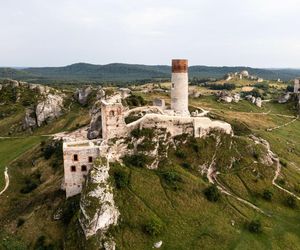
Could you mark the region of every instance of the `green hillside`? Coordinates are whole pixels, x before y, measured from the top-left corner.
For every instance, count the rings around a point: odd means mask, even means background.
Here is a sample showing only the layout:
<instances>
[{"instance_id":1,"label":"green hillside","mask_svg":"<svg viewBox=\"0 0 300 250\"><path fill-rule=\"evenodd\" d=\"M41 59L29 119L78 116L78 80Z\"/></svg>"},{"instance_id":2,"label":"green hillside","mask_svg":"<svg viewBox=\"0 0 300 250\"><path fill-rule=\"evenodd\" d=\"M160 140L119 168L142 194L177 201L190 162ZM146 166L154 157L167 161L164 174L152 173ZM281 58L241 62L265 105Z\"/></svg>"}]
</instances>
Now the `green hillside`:
<instances>
[{"instance_id":1,"label":"green hillside","mask_svg":"<svg viewBox=\"0 0 300 250\"><path fill-rule=\"evenodd\" d=\"M34 82L50 83L65 82L71 82L75 83L88 82L98 83L113 82L122 83L140 81L142 80L147 81L158 79L169 79L170 77L171 70L170 66L160 65L151 66L147 65L128 64L116 63L104 65L97 65L82 63L78 63L62 67L41 67L18 69L0 68L0 78L11 78L19 80L24 80ZM221 67L199 66L191 66L189 69L189 77L206 78L221 78L226 74L232 72L239 72L243 70L248 70L250 74L259 76L265 79L274 80L281 79L287 81L299 76L300 74L300 70L294 69L262 69L246 67Z\"/></svg>"}]
</instances>

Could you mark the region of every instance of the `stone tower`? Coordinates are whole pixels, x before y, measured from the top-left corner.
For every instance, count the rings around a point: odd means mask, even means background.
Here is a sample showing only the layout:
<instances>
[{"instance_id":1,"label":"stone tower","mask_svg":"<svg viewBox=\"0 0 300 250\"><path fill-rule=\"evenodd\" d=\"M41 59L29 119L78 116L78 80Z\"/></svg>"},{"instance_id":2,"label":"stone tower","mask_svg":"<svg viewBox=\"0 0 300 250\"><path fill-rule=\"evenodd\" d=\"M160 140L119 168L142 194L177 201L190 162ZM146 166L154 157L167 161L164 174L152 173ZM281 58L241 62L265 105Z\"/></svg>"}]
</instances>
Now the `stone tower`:
<instances>
[{"instance_id":1,"label":"stone tower","mask_svg":"<svg viewBox=\"0 0 300 250\"><path fill-rule=\"evenodd\" d=\"M123 135L126 131L126 124L124 118L124 113L123 115L124 109L122 103L108 103L104 101L102 101L101 109L102 123L102 138L106 140L106 139L110 139L115 137L119 137Z\"/></svg>"},{"instance_id":2,"label":"stone tower","mask_svg":"<svg viewBox=\"0 0 300 250\"><path fill-rule=\"evenodd\" d=\"M296 78L294 84L294 93L298 93L300 90L300 77L298 78Z\"/></svg>"},{"instance_id":3,"label":"stone tower","mask_svg":"<svg viewBox=\"0 0 300 250\"><path fill-rule=\"evenodd\" d=\"M171 92L171 109L174 110L175 114L181 115L184 116L189 116L190 114L188 108L188 61L184 59L176 59L172 60L172 76L171 83L172 81Z\"/></svg>"}]
</instances>

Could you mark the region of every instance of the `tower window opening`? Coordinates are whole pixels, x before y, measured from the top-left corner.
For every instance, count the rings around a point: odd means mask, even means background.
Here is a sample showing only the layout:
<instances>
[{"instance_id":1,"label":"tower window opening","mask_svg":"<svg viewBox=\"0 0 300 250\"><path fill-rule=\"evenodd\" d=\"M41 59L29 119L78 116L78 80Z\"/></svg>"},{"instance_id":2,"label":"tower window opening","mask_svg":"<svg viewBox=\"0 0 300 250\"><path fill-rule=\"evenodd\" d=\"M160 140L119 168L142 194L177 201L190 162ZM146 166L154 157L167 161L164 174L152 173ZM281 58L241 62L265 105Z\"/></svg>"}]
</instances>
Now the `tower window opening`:
<instances>
[{"instance_id":1,"label":"tower window opening","mask_svg":"<svg viewBox=\"0 0 300 250\"><path fill-rule=\"evenodd\" d=\"M71 166L71 172L76 172L76 166Z\"/></svg>"},{"instance_id":2,"label":"tower window opening","mask_svg":"<svg viewBox=\"0 0 300 250\"><path fill-rule=\"evenodd\" d=\"M82 172L86 172L87 170L87 166L83 165L82 164L81 169Z\"/></svg>"},{"instance_id":3,"label":"tower window opening","mask_svg":"<svg viewBox=\"0 0 300 250\"><path fill-rule=\"evenodd\" d=\"M93 161L93 157L89 156L88 161L90 163L94 162Z\"/></svg>"},{"instance_id":4,"label":"tower window opening","mask_svg":"<svg viewBox=\"0 0 300 250\"><path fill-rule=\"evenodd\" d=\"M76 154L73 155L73 160L76 161L78 161L78 155Z\"/></svg>"},{"instance_id":5,"label":"tower window opening","mask_svg":"<svg viewBox=\"0 0 300 250\"><path fill-rule=\"evenodd\" d=\"M115 113L112 109L109 113L110 116L115 116Z\"/></svg>"}]
</instances>

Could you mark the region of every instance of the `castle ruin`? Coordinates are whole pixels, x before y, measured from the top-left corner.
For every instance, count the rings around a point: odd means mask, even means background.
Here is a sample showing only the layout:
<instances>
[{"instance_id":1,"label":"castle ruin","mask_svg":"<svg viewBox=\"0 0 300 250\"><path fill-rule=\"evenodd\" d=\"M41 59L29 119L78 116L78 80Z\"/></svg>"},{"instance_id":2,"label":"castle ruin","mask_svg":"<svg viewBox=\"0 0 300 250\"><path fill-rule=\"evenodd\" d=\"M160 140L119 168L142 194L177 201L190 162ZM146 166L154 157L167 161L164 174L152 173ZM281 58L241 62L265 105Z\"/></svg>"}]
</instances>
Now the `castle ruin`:
<instances>
[{"instance_id":1,"label":"castle ruin","mask_svg":"<svg viewBox=\"0 0 300 250\"><path fill-rule=\"evenodd\" d=\"M120 100L116 98L112 98L109 100L102 100L101 106L102 126L102 140L75 142L65 142L63 146L64 156L64 186L66 190L66 196L69 197L80 193L82 189L82 185L89 170L92 168L94 159L100 156L106 156L106 152L105 148L109 140L118 138L127 137L133 129L142 128L163 129L172 136L183 134L189 134L195 137L203 137L209 134L213 130L217 130L227 134L232 134L232 129L230 124L222 121L212 120L205 116L207 112L200 113L196 112L190 113L188 107L188 61L181 59L172 60L171 102L171 109L166 109L164 100L160 102L154 101L159 106L152 106L140 107L126 111L125 110ZM125 118L133 112L142 111L148 111L141 118L128 124L125 123Z\"/></svg>"}]
</instances>

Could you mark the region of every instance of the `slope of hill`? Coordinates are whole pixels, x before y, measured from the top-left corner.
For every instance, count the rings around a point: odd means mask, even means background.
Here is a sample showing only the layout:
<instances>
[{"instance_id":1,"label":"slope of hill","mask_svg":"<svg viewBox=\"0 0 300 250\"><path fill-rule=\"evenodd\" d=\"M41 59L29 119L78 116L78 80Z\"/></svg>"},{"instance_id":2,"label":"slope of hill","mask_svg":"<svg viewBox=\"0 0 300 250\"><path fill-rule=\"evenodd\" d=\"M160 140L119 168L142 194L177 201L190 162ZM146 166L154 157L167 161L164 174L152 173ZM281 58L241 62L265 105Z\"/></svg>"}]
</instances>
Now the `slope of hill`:
<instances>
[{"instance_id":1,"label":"slope of hill","mask_svg":"<svg viewBox=\"0 0 300 250\"><path fill-rule=\"evenodd\" d=\"M147 65L129 64L116 63L104 65L97 65L82 63L78 63L62 67L40 67L18 69L4 68L0 68L0 78L11 78L19 80L25 80L33 82L53 83L58 82L93 82L97 83L110 82L117 82L124 83L144 80L165 79L169 79L171 70L170 66L162 65L157 65L151 66ZM300 69L262 69L246 67L222 67L200 66L191 66L189 69L189 74L190 78L196 77L201 78L206 78L210 77L215 78L221 78L226 74L232 72L238 72L244 70L248 70L251 75L256 75L265 79L272 80L279 78L286 81L293 79L300 75Z\"/></svg>"}]
</instances>

